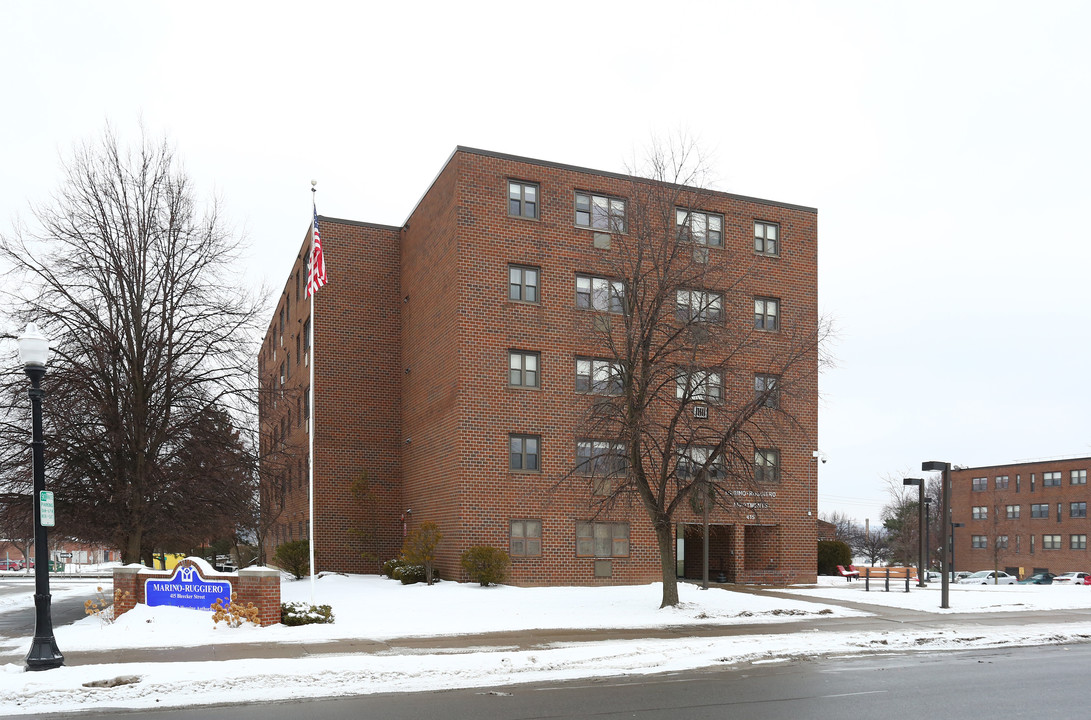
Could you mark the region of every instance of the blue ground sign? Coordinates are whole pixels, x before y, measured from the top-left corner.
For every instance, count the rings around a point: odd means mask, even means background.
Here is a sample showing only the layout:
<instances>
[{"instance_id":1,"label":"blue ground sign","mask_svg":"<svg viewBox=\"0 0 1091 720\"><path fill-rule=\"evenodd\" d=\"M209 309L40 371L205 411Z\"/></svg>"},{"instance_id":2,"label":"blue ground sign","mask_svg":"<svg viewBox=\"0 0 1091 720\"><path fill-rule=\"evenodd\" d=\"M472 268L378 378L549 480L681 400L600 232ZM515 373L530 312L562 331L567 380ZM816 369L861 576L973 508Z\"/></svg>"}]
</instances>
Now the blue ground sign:
<instances>
[{"instance_id":1,"label":"blue ground sign","mask_svg":"<svg viewBox=\"0 0 1091 720\"><path fill-rule=\"evenodd\" d=\"M230 602L231 586L229 582L211 581L203 579L194 567L178 566L170 579L148 579L145 583L145 600L148 606L171 606L209 610L214 602L219 598L225 607Z\"/></svg>"}]
</instances>

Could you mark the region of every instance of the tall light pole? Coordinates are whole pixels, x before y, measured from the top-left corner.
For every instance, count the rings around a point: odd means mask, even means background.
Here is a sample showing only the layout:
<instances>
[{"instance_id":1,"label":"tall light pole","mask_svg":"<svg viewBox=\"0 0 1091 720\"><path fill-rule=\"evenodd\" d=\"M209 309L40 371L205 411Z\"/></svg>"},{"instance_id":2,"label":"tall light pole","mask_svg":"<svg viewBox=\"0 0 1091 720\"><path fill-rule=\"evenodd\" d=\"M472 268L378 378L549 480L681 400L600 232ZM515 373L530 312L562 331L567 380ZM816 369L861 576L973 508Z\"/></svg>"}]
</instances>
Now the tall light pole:
<instances>
[{"instance_id":1,"label":"tall light pole","mask_svg":"<svg viewBox=\"0 0 1091 720\"><path fill-rule=\"evenodd\" d=\"M35 537L34 541L35 551L35 634L25 661L25 669L32 671L52 669L63 665L64 659L58 648L54 637L51 616L51 597L49 587L49 567L46 527L53 524L53 507L52 494L45 491L44 448L41 401L43 394L40 384L46 372L46 366L49 356L49 342L34 323L30 323L18 341L20 360L31 383L28 393L31 401L32 417L33 507ZM48 516L43 519L43 500Z\"/></svg>"},{"instance_id":2,"label":"tall light pole","mask_svg":"<svg viewBox=\"0 0 1091 720\"><path fill-rule=\"evenodd\" d=\"M943 525L944 547L941 563L942 578L941 583L941 609L949 609L950 557L950 551L951 545L948 524L950 520L950 472L951 464L947 462L935 461L924 461L921 467L922 471L940 471L942 496L941 503L941 521Z\"/></svg>"},{"instance_id":3,"label":"tall light pole","mask_svg":"<svg viewBox=\"0 0 1091 720\"><path fill-rule=\"evenodd\" d=\"M917 486L919 490L918 513L918 587L922 587L926 586L924 573L925 541L923 530L924 520L924 504L925 482L922 478L903 478L903 486Z\"/></svg>"},{"instance_id":4,"label":"tall light pole","mask_svg":"<svg viewBox=\"0 0 1091 720\"><path fill-rule=\"evenodd\" d=\"M926 564L929 571L931 568L931 556L932 550L930 544L930 507L932 499L926 496L924 500L925 506L925 546L927 550L926 559Z\"/></svg>"}]
</instances>

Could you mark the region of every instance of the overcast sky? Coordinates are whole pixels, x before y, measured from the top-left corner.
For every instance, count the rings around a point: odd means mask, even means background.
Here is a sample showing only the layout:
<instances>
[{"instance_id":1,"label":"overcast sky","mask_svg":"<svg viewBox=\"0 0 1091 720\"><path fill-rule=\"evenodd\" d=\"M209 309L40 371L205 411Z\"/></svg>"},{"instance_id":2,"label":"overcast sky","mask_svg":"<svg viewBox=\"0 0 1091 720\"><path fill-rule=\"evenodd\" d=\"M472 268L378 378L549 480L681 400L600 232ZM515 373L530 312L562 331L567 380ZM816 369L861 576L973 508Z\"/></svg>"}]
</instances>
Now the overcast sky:
<instances>
[{"instance_id":1,"label":"overcast sky","mask_svg":"<svg viewBox=\"0 0 1091 720\"><path fill-rule=\"evenodd\" d=\"M919 475L922 459L974 466L1056 456L1089 456L1087 277L1091 255L1084 211L1090 195L1091 4L1072 2L629 2L476 3L72 2L0 4L0 53L6 109L0 119L0 228L4 231L58 186L60 158L111 122L125 141L137 138L141 121L153 137L169 136L202 194L222 196L230 221L246 236L245 283L280 288L310 223L310 179L317 179L319 214L399 226L457 144L611 171L623 171L653 138L687 131L710 156L718 190L819 208L820 309L837 322L836 366L821 377L820 440L820 512L839 510L875 522L886 499L885 479Z\"/></svg>"}]
</instances>

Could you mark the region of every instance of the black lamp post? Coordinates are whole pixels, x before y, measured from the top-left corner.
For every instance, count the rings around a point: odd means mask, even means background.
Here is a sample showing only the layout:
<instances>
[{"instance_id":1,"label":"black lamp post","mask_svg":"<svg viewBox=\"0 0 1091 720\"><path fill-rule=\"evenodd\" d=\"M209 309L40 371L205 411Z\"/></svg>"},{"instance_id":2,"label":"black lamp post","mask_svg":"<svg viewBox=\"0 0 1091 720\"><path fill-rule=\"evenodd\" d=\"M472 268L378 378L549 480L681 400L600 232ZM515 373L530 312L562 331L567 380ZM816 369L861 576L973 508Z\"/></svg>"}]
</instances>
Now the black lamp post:
<instances>
[{"instance_id":1,"label":"black lamp post","mask_svg":"<svg viewBox=\"0 0 1091 720\"><path fill-rule=\"evenodd\" d=\"M30 323L18 341L20 360L32 384L28 392L31 401L32 418L33 507L35 537L34 541L35 553L35 634L25 662L25 669L32 671L52 669L63 665L64 659L56 644L51 619L51 596L49 588L49 567L46 527L43 523L42 508L43 499L47 499L52 512L52 497L45 492L44 447L41 402L43 394L40 384L46 372L46 365L49 355L49 342L34 323Z\"/></svg>"},{"instance_id":2,"label":"black lamp post","mask_svg":"<svg viewBox=\"0 0 1091 720\"><path fill-rule=\"evenodd\" d=\"M945 531L950 518L950 463L938 461L924 461L921 467L922 471L940 471L942 496L941 520L944 524ZM945 609L949 608L950 558L950 549L951 545L948 532L944 532L944 550L941 561L941 608Z\"/></svg>"},{"instance_id":3,"label":"black lamp post","mask_svg":"<svg viewBox=\"0 0 1091 720\"><path fill-rule=\"evenodd\" d=\"M920 478L903 478L903 486L917 486L919 490L918 515L918 587L925 587L924 563L925 551L925 541L923 531L925 481Z\"/></svg>"},{"instance_id":4,"label":"black lamp post","mask_svg":"<svg viewBox=\"0 0 1091 720\"><path fill-rule=\"evenodd\" d=\"M924 517L925 521L925 546L927 550L926 559L926 564L929 571L931 568L931 556L932 550L930 544L930 507L932 499L926 496L924 500L925 506L925 513Z\"/></svg>"}]
</instances>

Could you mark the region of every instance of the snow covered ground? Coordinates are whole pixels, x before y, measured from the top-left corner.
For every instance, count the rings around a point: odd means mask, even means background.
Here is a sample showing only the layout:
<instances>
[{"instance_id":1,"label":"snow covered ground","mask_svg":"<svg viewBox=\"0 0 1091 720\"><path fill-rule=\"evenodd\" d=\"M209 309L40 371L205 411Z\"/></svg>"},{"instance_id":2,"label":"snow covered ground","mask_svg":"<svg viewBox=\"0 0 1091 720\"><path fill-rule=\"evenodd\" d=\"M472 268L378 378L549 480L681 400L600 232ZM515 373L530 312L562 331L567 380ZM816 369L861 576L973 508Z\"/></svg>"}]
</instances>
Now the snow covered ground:
<instances>
[{"instance_id":1,"label":"snow covered ground","mask_svg":"<svg viewBox=\"0 0 1091 720\"><path fill-rule=\"evenodd\" d=\"M305 643L358 638L382 639L538 629L653 628L712 624L753 627L750 634L717 637L628 640L554 644L533 651L494 647L422 652L399 651L299 658L69 666L28 674L19 662L0 666L0 691L6 714L19 715L113 707L164 707L468 687L479 687L610 675L659 673L714 665L762 662L790 656L829 655L925 648L931 650L1076 641L1091 639L1091 619L1086 623L1013 624L984 631L979 624L935 630L900 627L897 632L822 632L822 623L832 618L865 617L868 613L837 606L839 600L949 615L968 612L1091 609L1091 588L1036 586L992 587L950 587L950 610L941 610L939 585L905 592L863 592L863 583L825 577L819 586L790 588L798 600L682 585L680 608L658 610L660 587L541 588L489 587L450 583L405 586L373 576L328 575L317 580L314 602L333 606L335 624L270 628L213 626L209 613L191 610L140 607L108 625L93 617L54 630L60 649L71 659L86 650L164 648L238 642ZM283 601L311 601L310 582L284 582ZM802 632L763 634L762 623L808 620ZM26 653L28 640L0 640L0 651ZM0 608L0 613L31 606L28 595Z\"/></svg>"}]
</instances>

